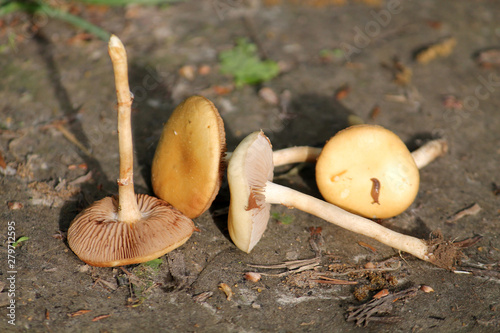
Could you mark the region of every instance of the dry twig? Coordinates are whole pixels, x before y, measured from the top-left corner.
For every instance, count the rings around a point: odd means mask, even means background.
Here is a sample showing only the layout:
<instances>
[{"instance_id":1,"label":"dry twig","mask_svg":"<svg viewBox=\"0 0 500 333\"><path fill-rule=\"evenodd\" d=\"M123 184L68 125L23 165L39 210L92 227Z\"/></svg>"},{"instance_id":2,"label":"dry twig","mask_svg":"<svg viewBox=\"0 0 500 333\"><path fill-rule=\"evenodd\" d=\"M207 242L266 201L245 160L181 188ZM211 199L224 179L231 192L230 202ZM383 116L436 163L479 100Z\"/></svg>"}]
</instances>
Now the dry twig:
<instances>
[{"instance_id":1,"label":"dry twig","mask_svg":"<svg viewBox=\"0 0 500 333\"><path fill-rule=\"evenodd\" d=\"M288 261L280 264L270 265L253 265L249 264L247 265L254 268L273 269L287 269L287 271L278 274L274 274L262 273L260 274L267 276L281 277L300 272L312 269L320 265L321 257L316 257L311 259L305 259L292 261Z\"/></svg>"},{"instance_id":2,"label":"dry twig","mask_svg":"<svg viewBox=\"0 0 500 333\"><path fill-rule=\"evenodd\" d=\"M377 322L392 323L400 320L400 317L381 316L379 315L389 313L393 308L393 303L397 301L407 299L416 296L419 289L418 285L417 287L413 287L394 293L390 293L386 296L378 299L373 299L369 302L361 305L349 308L349 312L347 318L347 322L355 321L357 326L367 326L369 322Z\"/></svg>"}]
</instances>

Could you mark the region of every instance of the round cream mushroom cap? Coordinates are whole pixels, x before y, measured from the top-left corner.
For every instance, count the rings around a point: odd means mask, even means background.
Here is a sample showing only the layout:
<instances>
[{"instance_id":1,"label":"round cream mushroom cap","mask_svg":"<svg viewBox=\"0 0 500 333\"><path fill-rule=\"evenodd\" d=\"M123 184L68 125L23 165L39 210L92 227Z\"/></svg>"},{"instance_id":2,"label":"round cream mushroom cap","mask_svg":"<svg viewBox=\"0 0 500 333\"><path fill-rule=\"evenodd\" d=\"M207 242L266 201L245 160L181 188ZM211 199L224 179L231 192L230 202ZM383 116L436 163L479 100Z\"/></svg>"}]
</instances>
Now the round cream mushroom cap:
<instances>
[{"instance_id":1,"label":"round cream mushroom cap","mask_svg":"<svg viewBox=\"0 0 500 333\"><path fill-rule=\"evenodd\" d=\"M327 142L317 161L316 170L316 179L318 187L325 200L353 213L370 218L387 218L395 216L401 213L411 205L417 194L419 186L419 171L410 152L398 136L392 132L380 126L374 125L357 125L345 129L339 132Z\"/></svg>"},{"instance_id":2,"label":"round cream mushroom cap","mask_svg":"<svg viewBox=\"0 0 500 333\"><path fill-rule=\"evenodd\" d=\"M83 261L89 265L101 267L111 267L127 265L145 262L155 259L169 252L185 243L195 229L193 222L176 209L162 200L143 194L137 194L137 201L142 218L132 223L118 220L118 201L112 197L107 197L95 202L79 214L72 222L68 231L68 243L73 252Z\"/></svg>"},{"instance_id":3,"label":"round cream mushroom cap","mask_svg":"<svg viewBox=\"0 0 500 333\"><path fill-rule=\"evenodd\" d=\"M213 103L205 97L199 96L191 96L178 105L165 125L152 162L152 182L153 190L156 195L174 206L189 218L194 218L200 215L209 208L219 190L223 173L221 160L226 150L224 123Z\"/></svg>"}]
</instances>

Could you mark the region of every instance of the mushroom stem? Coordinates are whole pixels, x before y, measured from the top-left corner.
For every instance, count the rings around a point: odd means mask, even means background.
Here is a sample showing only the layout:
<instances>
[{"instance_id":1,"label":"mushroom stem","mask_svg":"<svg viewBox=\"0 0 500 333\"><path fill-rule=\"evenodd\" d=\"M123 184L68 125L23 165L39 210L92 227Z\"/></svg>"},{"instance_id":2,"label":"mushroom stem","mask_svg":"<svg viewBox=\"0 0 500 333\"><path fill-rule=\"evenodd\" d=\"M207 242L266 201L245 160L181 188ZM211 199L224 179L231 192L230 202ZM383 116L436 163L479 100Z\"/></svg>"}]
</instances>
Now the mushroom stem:
<instances>
[{"instance_id":1,"label":"mushroom stem","mask_svg":"<svg viewBox=\"0 0 500 333\"><path fill-rule=\"evenodd\" d=\"M423 240L396 232L368 219L362 217L348 212L338 207L316 198L277 184L267 181L263 193L265 196L265 202L272 204L280 204L290 208L296 208L303 211L321 218L331 223L353 232L367 236L394 248L411 254L423 260L430 261L429 250L429 245Z\"/></svg>"},{"instance_id":2,"label":"mushroom stem","mask_svg":"<svg viewBox=\"0 0 500 333\"><path fill-rule=\"evenodd\" d=\"M117 182L119 187L119 193L118 220L124 222L132 223L139 220L141 216L134 190L133 173L133 148L131 122L131 107L133 99L129 87L128 77L127 56L124 46L118 37L114 35L109 40L108 51L113 64L117 97L118 104L118 133L119 145L120 167L119 178Z\"/></svg>"},{"instance_id":3,"label":"mushroom stem","mask_svg":"<svg viewBox=\"0 0 500 333\"><path fill-rule=\"evenodd\" d=\"M426 166L435 159L440 156L444 155L448 150L448 146L446 140L442 139L437 139L428 142L411 153L416 165L420 169Z\"/></svg>"},{"instance_id":4,"label":"mushroom stem","mask_svg":"<svg viewBox=\"0 0 500 333\"><path fill-rule=\"evenodd\" d=\"M309 146L296 146L277 150L273 152L273 163L275 167L290 164L296 163L311 162L315 162L319 156L322 150L322 148L313 147ZM224 157L222 161L227 165L232 155L232 152L226 152Z\"/></svg>"},{"instance_id":5,"label":"mushroom stem","mask_svg":"<svg viewBox=\"0 0 500 333\"><path fill-rule=\"evenodd\" d=\"M294 147L286 148L279 150L273 151L273 163L275 167L294 163L315 162L321 154L322 148L307 146L296 146ZM410 153L414 159L418 169L422 169L437 158L445 154L448 150L447 140L443 139L437 139L428 142L414 151ZM231 157L232 153L227 151L223 159L223 163L227 164Z\"/></svg>"},{"instance_id":6,"label":"mushroom stem","mask_svg":"<svg viewBox=\"0 0 500 333\"><path fill-rule=\"evenodd\" d=\"M307 146L297 146L278 150L273 153L273 163L275 167L278 166L294 163L307 162L315 162L319 156L323 148L319 148Z\"/></svg>"}]
</instances>

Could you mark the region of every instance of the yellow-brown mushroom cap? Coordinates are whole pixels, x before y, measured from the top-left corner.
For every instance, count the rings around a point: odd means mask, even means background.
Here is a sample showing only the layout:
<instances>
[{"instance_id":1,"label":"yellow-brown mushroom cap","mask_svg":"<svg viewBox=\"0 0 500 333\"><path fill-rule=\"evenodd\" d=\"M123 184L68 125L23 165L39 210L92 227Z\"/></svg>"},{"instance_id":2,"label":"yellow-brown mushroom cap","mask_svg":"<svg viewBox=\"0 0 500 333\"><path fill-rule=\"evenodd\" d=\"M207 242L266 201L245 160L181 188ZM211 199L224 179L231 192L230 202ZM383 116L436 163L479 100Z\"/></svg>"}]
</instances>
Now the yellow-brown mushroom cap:
<instances>
[{"instance_id":1,"label":"yellow-brown mushroom cap","mask_svg":"<svg viewBox=\"0 0 500 333\"><path fill-rule=\"evenodd\" d=\"M412 156L406 146L396 134L382 127L374 125L358 125L342 130L329 140L323 149L316 165L316 179L318 187L325 200L351 212L370 218L388 218L400 214L409 207L416 197L419 186L419 172Z\"/></svg>"},{"instance_id":2,"label":"yellow-brown mushroom cap","mask_svg":"<svg viewBox=\"0 0 500 333\"><path fill-rule=\"evenodd\" d=\"M73 221L68 231L68 243L73 252L83 261L92 266L110 267L134 264L149 261L159 257L182 245L188 240L195 228L192 221L166 202L144 194L138 194L137 199L142 219L133 223L122 222L117 220L118 214L118 203L115 198L107 197L96 202L80 213Z\"/></svg>"},{"instance_id":3,"label":"yellow-brown mushroom cap","mask_svg":"<svg viewBox=\"0 0 500 333\"><path fill-rule=\"evenodd\" d=\"M168 202L178 209L189 218L194 218L200 215L209 208L219 190L223 173L222 166L222 158L226 150L225 134L223 121L212 102L202 96L193 96L188 98L176 108L165 125L155 153L152 165L152 184L155 194L160 198Z\"/></svg>"}]
</instances>

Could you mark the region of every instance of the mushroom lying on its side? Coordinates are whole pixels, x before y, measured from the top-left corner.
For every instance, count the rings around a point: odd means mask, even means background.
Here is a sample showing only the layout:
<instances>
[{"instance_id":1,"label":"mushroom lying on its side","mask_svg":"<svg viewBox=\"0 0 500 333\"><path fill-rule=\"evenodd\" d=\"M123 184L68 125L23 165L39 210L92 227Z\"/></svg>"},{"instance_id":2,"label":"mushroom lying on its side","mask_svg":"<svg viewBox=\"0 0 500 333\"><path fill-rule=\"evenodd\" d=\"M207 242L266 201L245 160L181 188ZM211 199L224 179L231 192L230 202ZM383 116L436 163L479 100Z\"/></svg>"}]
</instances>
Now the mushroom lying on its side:
<instances>
[{"instance_id":1,"label":"mushroom lying on its side","mask_svg":"<svg viewBox=\"0 0 500 333\"><path fill-rule=\"evenodd\" d=\"M270 204L281 204L287 207L300 209L346 229L372 238L380 242L397 249L411 254L423 260L428 261L441 267L449 267L453 266L455 248L449 247L453 255L440 257L433 255L433 246L426 241L413 237L401 234L384 227L377 223L346 211L334 205L283 186L272 183L273 173L273 164L272 147L267 137L261 132L254 132L245 138L235 150L228 165L228 179L231 195L228 222L229 233L236 246L248 254L260 239L267 226L270 213ZM440 261L445 257L446 261Z\"/></svg>"},{"instance_id":2,"label":"mushroom lying on its side","mask_svg":"<svg viewBox=\"0 0 500 333\"><path fill-rule=\"evenodd\" d=\"M133 181L133 155L131 121L131 110L132 100L128 82L128 74L126 53L123 44L114 34L109 40L109 53L113 63L118 102L118 132L120 156L120 164L119 195L117 200L110 197L99 200L83 211L73 220L68 231L68 243L73 252L82 260L90 265L103 267L120 266L144 262L157 258L170 251L180 246L188 240L195 228L192 221L166 202L153 197L141 194L135 196Z\"/></svg>"}]
</instances>

